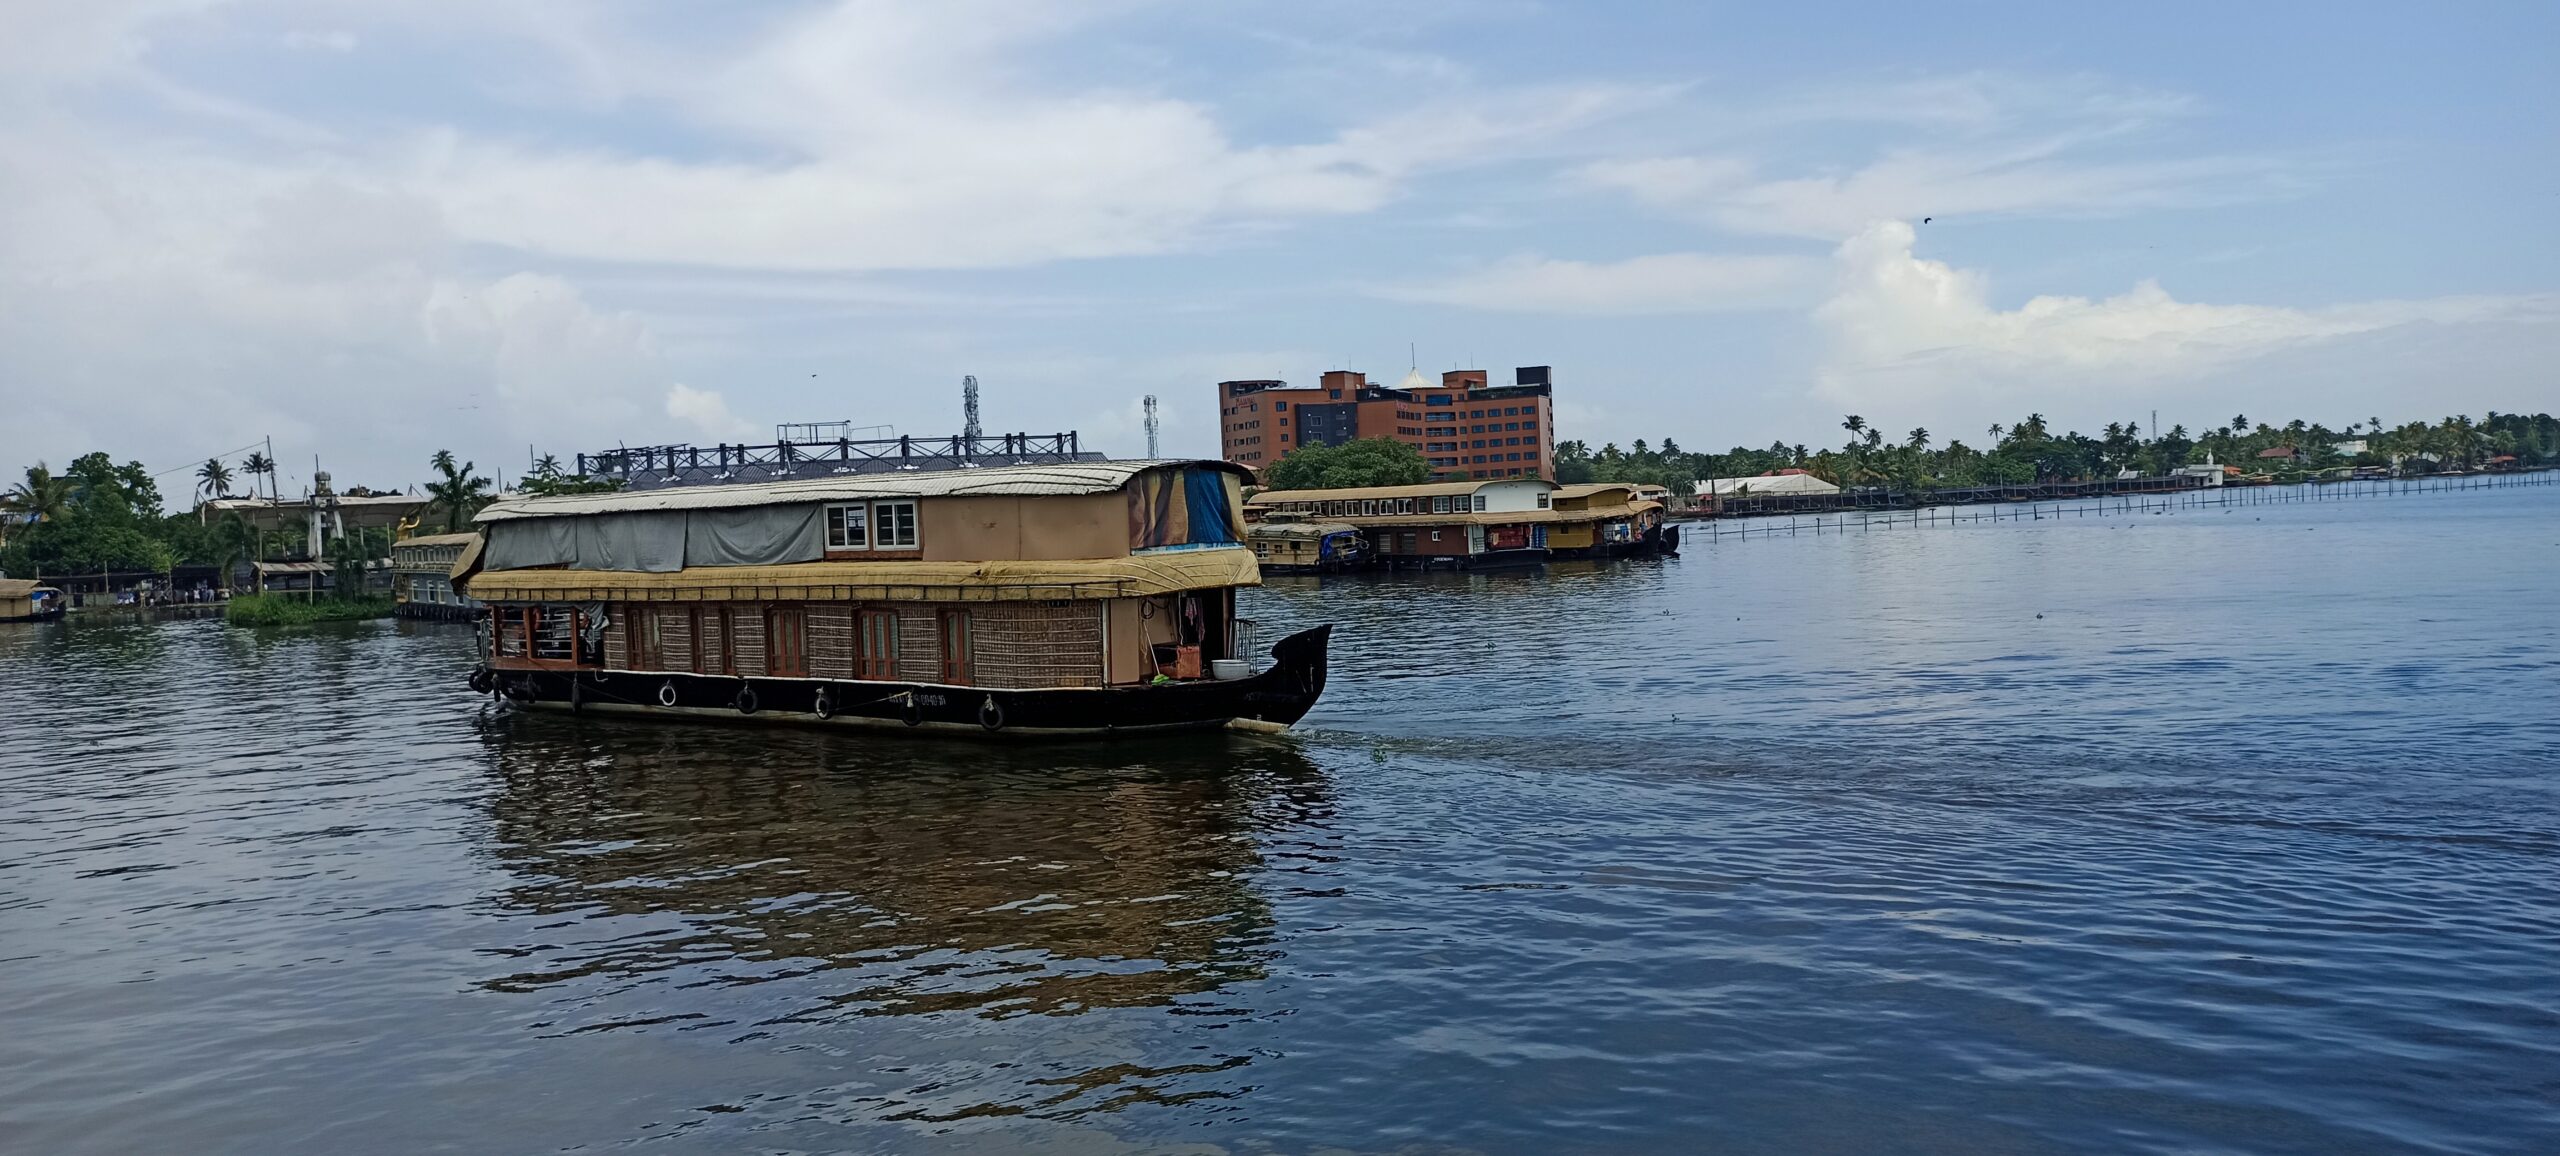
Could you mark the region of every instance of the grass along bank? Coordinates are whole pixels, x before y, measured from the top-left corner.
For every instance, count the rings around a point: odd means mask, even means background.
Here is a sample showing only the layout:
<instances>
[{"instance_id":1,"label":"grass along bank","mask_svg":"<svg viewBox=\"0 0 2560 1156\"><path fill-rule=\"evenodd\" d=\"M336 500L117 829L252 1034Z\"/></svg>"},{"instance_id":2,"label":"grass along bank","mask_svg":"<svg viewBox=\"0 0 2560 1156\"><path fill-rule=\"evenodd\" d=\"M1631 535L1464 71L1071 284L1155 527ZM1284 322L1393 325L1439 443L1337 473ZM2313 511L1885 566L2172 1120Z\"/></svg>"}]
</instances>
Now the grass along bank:
<instances>
[{"instance_id":1,"label":"grass along bank","mask_svg":"<svg viewBox=\"0 0 2560 1156\"><path fill-rule=\"evenodd\" d=\"M226 625L245 627L287 626L339 621L369 620L393 616L395 604L390 598L368 598L351 601L325 598L314 600L287 594L238 595L229 601L225 615Z\"/></svg>"}]
</instances>

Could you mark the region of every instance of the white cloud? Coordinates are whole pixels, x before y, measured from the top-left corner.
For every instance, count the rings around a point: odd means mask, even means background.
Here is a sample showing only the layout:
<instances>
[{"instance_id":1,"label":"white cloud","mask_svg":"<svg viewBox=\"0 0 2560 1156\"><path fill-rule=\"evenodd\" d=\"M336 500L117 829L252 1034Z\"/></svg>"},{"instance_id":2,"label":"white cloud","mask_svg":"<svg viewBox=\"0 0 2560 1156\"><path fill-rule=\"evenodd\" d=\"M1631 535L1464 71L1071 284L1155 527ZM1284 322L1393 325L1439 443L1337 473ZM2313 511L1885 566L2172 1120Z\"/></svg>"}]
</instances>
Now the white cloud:
<instances>
[{"instance_id":1,"label":"white cloud","mask_svg":"<svg viewBox=\"0 0 2560 1156\"><path fill-rule=\"evenodd\" d=\"M1378 209L1418 172L1487 163L1613 111L1638 95L1602 84L1472 92L1461 86L1306 143L1237 143L1207 105L1148 93L1043 80L1031 65L1082 20L1067 5L841 3L781 22L746 47L654 45L607 58L602 88L711 134L719 146L702 156L502 139L456 131L417 143L408 161L412 185L439 198L461 235L529 251L589 259L769 269L840 270L975 268L1164 251L1197 244L1226 227Z\"/></svg>"},{"instance_id":2,"label":"white cloud","mask_svg":"<svg viewBox=\"0 0 2560 1156\"><path fill-rule=\"evenodd\" d=\"M1785 255L1736 255L1701 253L1667 253L1599 263L1520 256L1471 272L1438 281L1380 288L1377 294L1394 299L1505 311L1605 315L1663 314L1795 306L1804 303L1821 284L1823 267L1819 260Z\"/></svg>"},{"instance_id":3,"label":"white cloud","mask_svg":"<svg viewBox=\"0 0 2560 1156\"><path fill-rule=\"evenodd\" d=\"M2065 142L2049 141L1997 151L1898 151L1848 173L1758 180L1751 165L1729 157L1668 157L1612 161L1586 166L1579 174L1590 183L1622 190L1645 205L1736 231L1830 239L1843 237L1878 219L1962 218L1991 216L2104 217L2160 209L2203 207L2285 197L2301 191L2301 180L2272 160L2216 157L2147 162L2094 163L2064 159Z\"/></svg>"},{"instance_id":4,"label":"white cloud","mask_svg":"<svg viewBox=\"0 0 2560 1156\"><path fill-rule=\"evenodd\" d=\"M719 441L747 441L759 430L731 412L723 395L720 391L694 389L682 383L670 385L663 406L667 415L689 425L705 439Z\"/></svg>"},{"instance_id":5,"label":"white cloud","mask_svg":"<svg viewBox=\"0 0 2560 1156\"><path fill-rule=\"evenodd\" d=\"M1838 240L1876 220L2002 216L2099 217L2170 208L2191 208L2290 197L2308 187L2294 161L2274 156L2146 156L2132 146L2163 124L2199 113L2200 103L2188 96L2113 86L2089 77L2031 77L1976 73L1800 90L1723 110L1710 121L1723 127L1721 146L1699 153L1615 157L1583 165L1571 174L1581 184L1619 192L1669 215L1737 231ZM1774 159L1800 155L1807 125L1885 126L1886 143L1832 163Z\"/></svg>"},{"instance_id":6,"label":"white cloud","mask_svg":"<svg viewBox=\"0 0 2560 1156\"><path fill-rule=\"evenodd\" d=\"M1972 402L2002 413L2010 406L2196 393L2235 386L2295 398L2315 414L2336 401L2331 380L2308 374L2291 358L2342 342L2365 340L2372 364L2363 376L2387 381L2460 380L2490 396L2519 387L2547 397L2544 381L2493 380L2514 366L2513 349L2553 346L2550 323L2560 317L2560 298L2481 296L2353 303L2313 309L2183 302L2148 280L2113 298L2038 296L2009 311L1994 307L1985 275L1914 255L1915 230L1905 221L1876 222L1839 247L1834 294L1814 312L1828 346L1815 393L1838 404L1926 416ZM2412 349L2442 358L2450 346L2453 360L2428 365L2407 356ZM2325 362L2320 374L2336 374L2335 362ZM2456 331L2460 341L2432 339Z\"/></svg>"}]
</instances>

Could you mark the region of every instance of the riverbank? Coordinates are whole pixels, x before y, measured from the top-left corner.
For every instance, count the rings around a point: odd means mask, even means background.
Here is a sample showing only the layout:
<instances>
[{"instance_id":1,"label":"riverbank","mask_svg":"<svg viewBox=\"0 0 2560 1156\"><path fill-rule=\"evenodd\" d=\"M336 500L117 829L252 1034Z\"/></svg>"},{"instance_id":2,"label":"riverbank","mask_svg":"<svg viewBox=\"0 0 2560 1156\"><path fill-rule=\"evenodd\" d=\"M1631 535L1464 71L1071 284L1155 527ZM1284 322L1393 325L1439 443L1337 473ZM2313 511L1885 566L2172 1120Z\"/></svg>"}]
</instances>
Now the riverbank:
<instances>
[{"instance_id":1,"label":"riverbank","mask_svg":"<svg viewBox=\"0 0 2560 1156\"><path fill-rule=\"evenodd\" d=\"M227 603L224 618L227 625L238 627L266 627L306 625L325 622L370 620L391 617L395 612L395 604L389 598L372 598L350 601L331 599L310 600L290 595L270 594L237 596Z\"/></svg>"}]
</instances>

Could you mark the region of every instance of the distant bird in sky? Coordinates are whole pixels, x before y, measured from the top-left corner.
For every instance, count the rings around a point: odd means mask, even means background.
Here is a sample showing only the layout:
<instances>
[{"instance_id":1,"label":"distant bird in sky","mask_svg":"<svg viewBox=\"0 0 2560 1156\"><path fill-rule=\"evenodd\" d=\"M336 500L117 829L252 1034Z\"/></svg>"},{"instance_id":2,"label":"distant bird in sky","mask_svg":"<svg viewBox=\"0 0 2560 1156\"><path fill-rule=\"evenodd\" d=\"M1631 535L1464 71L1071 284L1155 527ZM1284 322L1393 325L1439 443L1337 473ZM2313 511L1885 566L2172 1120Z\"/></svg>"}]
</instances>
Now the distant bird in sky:
<instances>
[{"instance_id":1,"label":"distant bird in sky","mask_svg":"<svg viewBox=\"0 0 2560 1156\"><path fill-rule=\"evenodd\" d=\"M1933 221L1933 217L1924 217L1923 222L1925 225Z\"/></svg>"}]
</instances>

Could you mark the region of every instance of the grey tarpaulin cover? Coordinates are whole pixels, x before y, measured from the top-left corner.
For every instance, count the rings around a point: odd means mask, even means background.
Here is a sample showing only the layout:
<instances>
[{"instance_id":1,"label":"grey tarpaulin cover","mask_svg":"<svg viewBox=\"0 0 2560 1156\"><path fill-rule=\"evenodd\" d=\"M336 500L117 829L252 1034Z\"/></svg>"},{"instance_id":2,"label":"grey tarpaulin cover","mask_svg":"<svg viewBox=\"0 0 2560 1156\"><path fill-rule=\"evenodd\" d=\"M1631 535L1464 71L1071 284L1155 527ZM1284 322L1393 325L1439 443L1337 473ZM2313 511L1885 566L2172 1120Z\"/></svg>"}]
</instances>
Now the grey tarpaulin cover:
<instances>
[{"instance_id":1,"label":"grey tarpaulin cover","mask_svg":"<svg viewBox=\"0 0 2560 1156\"><path fill-rule=\"evenodd\" d=\"M644 511L570 517L522 518L487 526L488 546L483 568L492 571L566 565L569 569L669 573L690 566L774 565L821 560L824 554L823 506L808 504L686 511Z\"/></svg>"}]
</instances>

